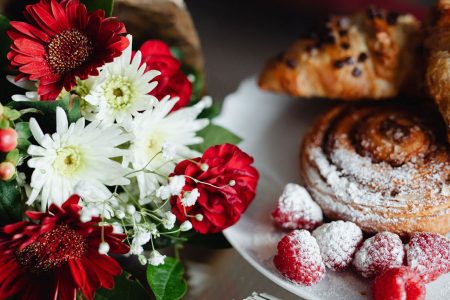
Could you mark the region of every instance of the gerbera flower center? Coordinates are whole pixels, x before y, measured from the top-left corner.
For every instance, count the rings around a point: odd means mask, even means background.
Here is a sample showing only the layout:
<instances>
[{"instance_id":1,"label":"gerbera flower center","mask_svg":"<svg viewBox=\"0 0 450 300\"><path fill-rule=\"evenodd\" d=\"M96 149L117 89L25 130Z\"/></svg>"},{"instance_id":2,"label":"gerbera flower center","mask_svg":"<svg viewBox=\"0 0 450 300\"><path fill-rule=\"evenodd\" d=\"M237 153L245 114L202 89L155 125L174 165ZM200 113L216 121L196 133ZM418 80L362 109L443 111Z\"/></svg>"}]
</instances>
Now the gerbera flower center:
<instances>
[{"instance_id":1,"label":"gerbera flower center","mask_svg":"<svg viewBox=\"0 0 450 300\"><path fill-rule=\"evenodd\" d=\"M103 88L108 107L114 110L120 110L128 108L133 102L135 97L135 90L133 85L126 76L113 75L108 78L104 84Z\"/></svg>"},{"instance_id":2,"label":"gerbera flower center","mask_svg":"<svg viewBox=\"0 0 450 300\"><path fill-rule=\"evenodd\" d=\"M82 165L82 156L78 148L68 146L70 147L65 147L57 151L57 155L55 160L53 164L54 168L58 170L62 174L66 176L70 176L74 174Z\"/></svg>"},{"instance_id":3,"label":"gerbera flower center","mask_svg":"<svg viewBox=\"0 0 450 300\"><path fill-rule=\"evenodd\" d=\"M65 224L57 225L53 230L41 235L32 243L21 250L16 251L15 254L18 263L33 273L40 273L52 271L59 268L69 260L74 259L79 259L86 255L88 246L85 237Z\"/></svg>"},{"instance_id":4,"label":"gerbera flower center","mask_svg":"<svg viewBox=\"0 0 450 300\"><path fill-rule=\"evenodd\" d=\"M87 62L94 52L94 48L92 43L86 35L77 29L71 29L63 31L54 37L51 40L47 47L47 54L46 59L48 63L55 72L59 74L64 74L73 70Z\"/></svg>"}]
</instances>

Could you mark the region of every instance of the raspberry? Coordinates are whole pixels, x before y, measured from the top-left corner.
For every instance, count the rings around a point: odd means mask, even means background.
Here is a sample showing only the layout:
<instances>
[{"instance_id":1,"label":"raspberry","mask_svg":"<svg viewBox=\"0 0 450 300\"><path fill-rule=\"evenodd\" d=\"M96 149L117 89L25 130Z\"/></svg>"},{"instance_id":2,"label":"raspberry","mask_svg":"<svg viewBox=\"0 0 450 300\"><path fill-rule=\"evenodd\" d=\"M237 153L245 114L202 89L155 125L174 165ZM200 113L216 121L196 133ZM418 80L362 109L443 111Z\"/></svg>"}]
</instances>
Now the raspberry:
<instances>
[{"instance_id":1,"label":"raspberry","mask_svg":"<svg viewBox=\"0 0 450 300\"><path fill-rule=\"evenodd\" d=\"M432 281L441 275L450 271L450 241L443 236L433 233L415 233L412 237L409 243L406 247L407 265L419 273L424 281L427 283Z\"/></svg>"},{"instance_id":2,"label":"raspberry","mask_svg":"<svg viewBox=\"0 0 450 300\"><path fill-rule=\"evenodd\" d=\"M276 209L272 213L272 218L276 226L284 230L304 229L311 230L322 224L323 216L321 208L312 199L306 189L296 184L291 183L286 185L278 201Z\"/></svg>"},{"instance_id":3,"label":"raspberry","mask_svg":"<svg viewBox=\"0 0 450 300\"><path fill-rule=\"evenodd\" d=\"M393 268L386 271L377 277L374 281L372 287L372 292L374 300L424 300L426 291L424 284L421 280L420 275L410 268L405 266Z\"/></svg>"},{"instance_id":4,"label":"raspberry","mask_svg":"<svg viewBox=\"0 0 450 300\"><path fill-rule=\"evenodd\" d=\"M311 235L307 230L295 230L282 238L278 244L278 253L273 259L274 264L281 274L293 282L298 284L310 286L317 283L325 276L325 269L316 240Z\"/></svg>"},{"instance_id":5,"label":"raspberry","mask_svg":"<svg viewBox=\"0 0 450 300\"><path fill-rule=\"evenodd\" d=\"M360 249L356 252L353 264L358 272L364 277L373 277L388 269L403 265L404 251L402 242L398 235L388 232L381 232L370 238L365 241Z\"/></svg>"},{"instance_id":6,"label":"raspberry","mask_svg":"<svg viewBox=\"0 0 450 300\"><path fill-rule=\"evenodd\" d=\"M322 225L313 231L313 235L317 240L325 266L334 271L342 271L351 263L356 250L362 241L363 237L361 229L355 224L351 222L337 221Z\"/></svg>"}]
</instances>

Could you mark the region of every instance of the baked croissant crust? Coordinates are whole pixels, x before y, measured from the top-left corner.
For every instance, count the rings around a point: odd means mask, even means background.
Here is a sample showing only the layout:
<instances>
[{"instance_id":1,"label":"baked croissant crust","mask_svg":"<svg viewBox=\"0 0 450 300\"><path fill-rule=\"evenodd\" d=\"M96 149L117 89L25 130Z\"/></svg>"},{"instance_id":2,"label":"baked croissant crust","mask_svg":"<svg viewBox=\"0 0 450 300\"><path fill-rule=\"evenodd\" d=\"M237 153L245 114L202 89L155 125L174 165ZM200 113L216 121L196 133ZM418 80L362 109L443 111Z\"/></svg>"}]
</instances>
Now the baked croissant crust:
<instances>
[{"instance_id":1,"label":"baked croissant crust","mask_svg":"<svg viewBox=\"0 0 450 300\"><path fill-rule=\"evenodd\" d=\"M445 130L441 120L430 113L425 118L420 109L416 111L408 107L376 104L369 105L344 105L338 106L323 115L305 138L302 147L300 157L300 170L304 183L327 217L334 219L341 219L354 222L366 232L389 231L404 235L420 231L426 231L447 234L450 230L450 152L445 140Z\"/></svg>"},{"instance_id":2,"label":"baked croissant crust","mask_svg":"<svg viewBox=\"0 0 450 300\"><path fill-rule=\"evenodd\" d=\"M365 13L361 13L348 17L332 17L328 20L323 29L307 38L301 38L296 41L284 52L269 61L259 78L259 86L264 90L287 93L293 96L304 97L312 97L337 98L346 100L371 99L382 99L396 96L405 88L417 88L421 72L418 48L421 42L421 25L412 15L400 15L396 13L372 8Z\"/></svg>"},{"instance_id":3,"label":"baked croissant crust","mask_svg":"<svg viewBox=\"0 0 450 300\"><path fill-rule=\"evenodd\" d=\"M425 47L427 54L426 81L429 93L435 101L447 125L448 139L450 143L450 51L450 0L439 0L436 5L434 12L433 24L429 30L425 42Z\"/></svg>"}]
</instances>

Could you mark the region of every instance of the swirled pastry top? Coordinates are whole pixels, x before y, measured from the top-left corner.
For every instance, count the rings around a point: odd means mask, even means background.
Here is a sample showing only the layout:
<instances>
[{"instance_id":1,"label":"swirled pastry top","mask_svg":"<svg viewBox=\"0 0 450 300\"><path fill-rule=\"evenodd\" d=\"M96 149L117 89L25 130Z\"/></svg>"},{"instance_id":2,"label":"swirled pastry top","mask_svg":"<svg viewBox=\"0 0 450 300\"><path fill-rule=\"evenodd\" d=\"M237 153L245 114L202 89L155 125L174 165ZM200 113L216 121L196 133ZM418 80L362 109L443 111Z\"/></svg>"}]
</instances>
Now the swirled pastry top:
<instances>
[{"instance_id":1,"label":"swirled pastry top","mask_svg":"<svg viewBox=\"0 0 450 300\"><path fill-rule=\"evenodd\" d=\"M305 138L301 156L301 173L308 187L326 215L331 217L354 221L367 231L376 231L387 230L403 234L418 231L434 231L446 234L450 229L450 153L445 141L444 127L437 118L432 118L430 112L419 114L420 110L416 111L399 106L383 105L370 105L344 106L336 107L320 118L317 124ZM430 118L419 117L426 115Z\"/></svg>"},{"instance_id":2,"label":"swirled pastry top","mask_svg":"<svg viewBox=\"0 0 450 300\"><path fill-rule=\"evenodd\" d=\"M421 75L420 61L418 57L418 50L421 39L421 25L412 15L403 15L378 9L368 9L366 13L361 13L346 17L331 17L326 23L322 29L308 37L298 39L284 52L269 61L259 78L259 84L262 89L271 91L287 93L294 96L336 98L347 100L368 99L381 99L395 96L405 87L409 89L416 87Z\"/></svg>"}]
</instances>

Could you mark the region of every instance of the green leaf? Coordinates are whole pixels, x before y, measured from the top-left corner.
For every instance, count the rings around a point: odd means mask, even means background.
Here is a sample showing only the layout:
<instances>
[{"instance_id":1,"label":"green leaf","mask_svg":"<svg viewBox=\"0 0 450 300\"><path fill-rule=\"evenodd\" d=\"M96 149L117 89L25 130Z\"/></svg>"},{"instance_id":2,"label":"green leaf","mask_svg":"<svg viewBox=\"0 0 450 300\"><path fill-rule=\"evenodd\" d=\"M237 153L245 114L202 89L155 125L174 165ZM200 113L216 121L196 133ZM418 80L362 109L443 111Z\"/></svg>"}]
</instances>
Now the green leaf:
<instances>
[{"instance_id":1,"label":"green leaf","mask_svg":"<svg viewBox=\"0 0 450 300\"><path fill-rule=\"evenodd\" d=\"M5 106L4 109L3 115L8 119L11 121L18 120L16 119L20 118L21 114L20 112L14 109L10 109L9 107Z\"/></svg>"},{"instance_id":2,"label":"green leaf","mask_svg":"<svg viewBox=\"0 0 450 300\"><path fill-rule=\"evenodd\" d=\"M15 124L15 129L18 135L18 143L17 148L22 151L26 152L27 149L30 144L29 139L32 135L31 130L30 132L29 123L27 122L20 122Z\"/></svg>"},{"instance_id":3,"label":"green leaf","mask_svg":"<svg viewBox=\"0 0 450 300\"><path fill-rule=\"evenodd\" d=\"M22 211L21 198L21 193L16 181L14 180L8 182L0 181L0 225L3 225L15 222L20 220Z\"/></svg>"},{"instance_id":4,"label":"green leaf","mask_svg":"<svg viewBox=\"0 0 450 300\"><path fill-rule=\"evenodd\" d=\"M18 135L18 138L28 139L32 134L28 122L20 122L15 124L15 129Z\"/></svg>"},{"instance_id":5,"label":"green leaf","mask_svg":"<svg viewBox=\"0 0 450 300\"><path fill-rule=\"evenodd\" d=\"M220 114L222 107L222 102L216 101L214 101L211 107L208 108L202 111L198 118L207 118L211 120L218 116Z\"/></svg>"},{"instance_id":6,"label":"green leaf","mask_svg":"<svg viewBox=\"0 0 450 300\"><path fill-rule=\"evenodd\" d=\"M191 101L194 103L200 100L203 94L205 88L204 85L204 74L187 65L182 65L181 69L183 73L187 76L191 76L193 80L192 85L192 92Z\"/></svg>"},{"instance_id":7,"label":"green leaf","mask_svg":"<svg viewBox=\"0 0 450 300\"><path fill-rule=\"evenodd\" d=\"M197 133L199 137L200 136L204 138L204 142L202 144L196 145L191 146L191 149L198 151L203 153L207 149L212 146L218 145L226 143L234 144L238 144L242 139L238 136L226 129L220 126L213 124L208 125L208 126Z\"/></svg>"},{"instance_id":8,"label":"green leaf","mask_svg":"<svg viewBox=\"0 0 450 300\"><path fill-rule=\"evenodd\" d=\"M15 149L11 151L6 155L5 161L7 161L13 163L15 165L17 165L18 162L20 157L19 149Z\"/></svg>"},{"instance_id":9,"label":"green leaf","mask_svg":"<svg viewBox=\"0 0 450 300\"><path fill-rule=\"evenodd\" d=\"M0 128L3 129L10 127L10 123L8 119L4 118L0 120Z\"/></svg>"},{"instance_id":10,"label":"green leaf","mask_svg":"<svg viewBox=\"0 0 450 300\"><path fill-rule=\"evenodd\" d=\"M56 124L56 108L59 107L63 108L66 112L70 123L75 122L81 117L80 108L80 104L78 100L73 100L71 95L67 94L61 100L53 101L31 101L15 102L11 102L7 105L14 109L20 110L33 108L38 110L45 118L46 124ZM36 117L36 114L33 116Z\"/></svg>"},{"instance_id":11,"label":"green leaf","mask_svg":"<svg viewBox=\"0 0 450 300\"><path fill-rule=\"evenodd\" d=\"M4 69L8 65L8 61L6 56L8 52L10 47L11 41L7 35L6 32L7 30L10 26L8 18L2 15L0 15L0 64L2 69Z\"/></svg>"},{"instance_id":12,"label":"green leaf","mask_svg":"<svg viewBox=\"0 0 450 300\"><path fill-rule=\"evenodd\" d=\"M184 56L182 52L179 47L172 46L171 48L170 46L170 51L173 56L178 60L181 62L182 60L183 62Z\"/></svg>"},{"instance_id":13,"label":"green leaf","mask_svg":"<svg viewBox=\"0 0 450 300\"><path fill-rule=\"evenodd\" d=\"M91 12L100 9L100 10L104 10L107 17L111 17L112 15L113 8L114 2L113 0L81 0L81 2L85 4L89 12Z\"/></svg>"},{"instance_id":14,"label":"green leaf","mask_svg":"<svg viewBox=\"0 0 450 300\"><path fill-rule=\"evenodd\" d=\"M149 265L147 269L147 279L150 286L152 290L155 295L157 300L174 300L181 299L185 294L187 290L187 283L183 277L184 269L181 263L177 260L166 256L164 265L155 266Z\"/></svg>"},{"instance_id":15,"label":"green leaf","mask_svg":"<svg viewBox=\"0 0 450 300\"><path fill-rule=\"evenodd\" d=\"M130 276L124 272L122 275L115 278L115 286L113 290L99 289L96 293L95 300L130 300L145 299L149 299L149 295L147 293L137 280L129 279Z\"/></svg>"}]
</instances>

